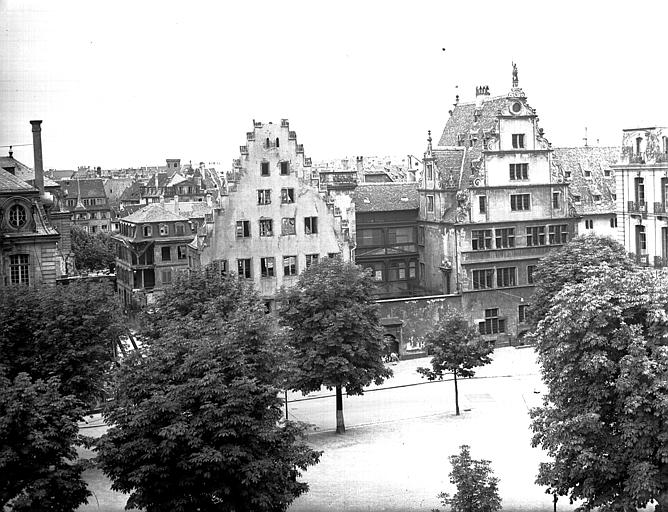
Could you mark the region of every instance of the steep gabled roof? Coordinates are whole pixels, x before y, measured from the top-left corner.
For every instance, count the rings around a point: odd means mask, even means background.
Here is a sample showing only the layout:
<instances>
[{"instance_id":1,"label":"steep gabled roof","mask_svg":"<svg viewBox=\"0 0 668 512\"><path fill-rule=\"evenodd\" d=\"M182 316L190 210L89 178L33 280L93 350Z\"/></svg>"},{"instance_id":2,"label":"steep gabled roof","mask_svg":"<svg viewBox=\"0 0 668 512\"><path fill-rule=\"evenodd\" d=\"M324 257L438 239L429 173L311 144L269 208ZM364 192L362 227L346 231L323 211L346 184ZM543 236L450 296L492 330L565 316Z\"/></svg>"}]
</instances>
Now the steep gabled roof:
<instances>
[{"instance_id":1,"label":"steep gabled roof","mask_svg":"<svg viewBox=\"0 0 668 512\"><path fill-rule=\"evenodd\" d=\"M104 186L104 182L102 178L84 178L86 179L72 180L62 180L60 183L62 191L63 190L67 189L68 193L67 198L95 198L106 197L106 192Z\"/></svg>"},{"instance_id":2,"label":"steep gabled roof","mask_svg":"<svg viewBox=\"0 0 668 512\"><path fill-rule=\"evenodd\" d=\"M188 221L188 219L165 209L166 208L157 203L152 203L126 217L123 218L124 221L135 223L161 222L178 221Z\"/></svg>"},{"instance_id":3,"label":"steep gabled roof","mask_svg":"<svg viewBox=\"0 0 668 512\"><path fill-rule=\"evenodd\" d=\"M459 145L458 138L460 134L478 133L480 130L485 131L490 131L495 128L497 116L500 110L511 101L507 96L483 96L480 106L480 115L476 118L475 114L476 108L475 102L457 104L453 109L438 144L440 146L455 146Z\"/></svg>"},{"instance_id":4,"label":"steep gabled roof","mask_svg":"<svg viewBox=\"0 0 668 512\"><path fill-rule=\"evenodd\" d=\"M371 183L358 185L353 194L353 200L357 212L376 212L410 210L415 210L419 208L419 195L416 182L408 183Z\"/></svg>"},{"instance_id":5,"label":"steep gabled roof","mask_svg":"<svg viewBox=\"0 0 668 512\"><path fill-rule=\"evenodd\" d=\"M32 191L37 192L37 190L24 181L18 178L9 172L3 169L0 169L0 193L5 192Z\"/></svg>"},{"instance_id":6,"label":"steep gabled roof","mask_svg":"<svg viewBox=\"0 0 668 512\"><path fill-rule=\"evenodd\" d=\"M468 156L466 148L460 147L437 147L433 149L436 176L441 189L450 188L460 188L460 185L467 188L470 174L470 159Z\"/></svg>"},{"instance_id":7,"label":"steep gabled roof","mask_svg":"<svg viewBox=\"0 0 668 512\"><path fill-rule=\"evenodd\" d=\"M573 204L578 214L614 213L616 207L614 196L616 188L614 174L611 166L619 162L621 154L620 147L601 147L585 146L587 147L554 148L552 163L553 174L557 181L571 182L569 188L571 197L580 196L580 202ZM599 201L594 201L594 196L601 196ZM604 175L606 170L610 171L608 176ZM585 176L588 170L591 176Z\"/></svg>"}]
</instances>

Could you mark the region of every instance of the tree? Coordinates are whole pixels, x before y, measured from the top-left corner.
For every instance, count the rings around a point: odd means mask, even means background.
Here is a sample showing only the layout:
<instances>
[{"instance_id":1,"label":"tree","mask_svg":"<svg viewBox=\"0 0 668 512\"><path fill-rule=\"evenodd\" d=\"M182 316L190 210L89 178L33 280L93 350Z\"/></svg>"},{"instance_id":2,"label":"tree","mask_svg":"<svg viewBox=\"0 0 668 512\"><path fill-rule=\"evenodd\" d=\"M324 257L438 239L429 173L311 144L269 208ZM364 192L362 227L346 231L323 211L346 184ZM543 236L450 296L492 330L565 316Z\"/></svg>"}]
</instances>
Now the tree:
<instances>
[{"instance_id":1,"label":"tree","mask_svg":"<svg viewBox=\"0 0 668 512\"><path fill-rule=\"evenodd\" d=\"M71 242L77 268L81 271L87 271L106 270L113 271L115 267L115 247L112 239L109 233L103 232L92 234L79 226L73 225L71 229Z\"/></svg>"},{"instance_id":2,"label":"tree","mask_svg":"<svg viewBox=\"0 0 668 512\"><path fill-rule=\"evenodd\" d=\"M532 410L533 445L544 448L554 460L540 465L537 483L546 486L548 492L584 502L578 510L635 510L655 499L658 503L656 510L668 510L668 365L668 285L650 271L630 271L604 265L588 269L582 282L568 284L552 299L550 309L534 335L542 374L548 390L542 407Z\"/></svg>"},{"instance_id":3,"label":"tree","mask_svg":"<svg viewBox=\"0 0 668 512\"><path fill-rule=\"evenodd\" d=\"M475 460L471 458L469 445L461 445L459 454L448 457L453 468L449 475L450 482L457 487L457 491L452 497L447 493L440 493L438 497L442 500L443 505L450 506L452 512L494 512L501 509L501 499L498 493L498 478L494 477L489 460Z\"/></svg>"},{"instance_id":4,"label":"tree","mask_svg":"<svg viewBox=\"0 0 668 512\"><path fill-rule=\"evenodd\" d=\"M260 300L251 288L235 279L211 275L208 282L205 271L179 277L173 289L167 290L150 320L145 354L135 353L124 360L117 373L114 398L104 414L107 423L114 426L98 441L98 460L103 470L112 480L112 489L131 494L126 506L155 511L285 511L294 498L308 490L307 484L297 480L303 470L319 461L320 453L309 448L303 441L305 427L299 423L281 422L282 404L272 368L281 356L275 353L273 325Z\"/></svg>"},{"instance_id":5,"label":"tree","mask_svg":"<svg viewBox=\"0 0 668 512\"><path fill-rule=\"evenodd\" d=\"M392 371L383 364L383 356L385 347L375 302L372 295L375 285L370 275L352 263L346 263L337 258L327 258L303 271L294 287L282 290L278 298L280 303L279 314L280 323L289 329L288 342L292 346L295 366L290 388L306 393L319 390L323 386L330 390L336 388L336 409L337 433L345 433L343 411L342 388L345 387L348 395L362 395L364 387L373 382L379 384L392 375Z\"/></svg>"},{"instance_id":6,"label":"tree","mask_svg":"<svg viewBox=\"0 0 668 512\"><path fill-rule=\"evenodd\" d=\"M471 377L475 375L473 368L490 363L491 359L492 348L481 341L478 332L459 311L447 310L442 316L438 324L425 337L425 342L429 352L433 354L431 362L432 369L421 367L416 370L431 381L437 379L442 380L445 375L453 374L455 390L456 415L460 415L458 392L457 377Z\"/></svg>"},{"instance_id":7,"label":"tree","mask_svg":"<svg viewBox=\"0 0 668 512\"><path fill-rule=\"evenodd\" d=\"M117 301L111 286L103 283L84 283L61 286L36 288L6 287L0 295L0 359L6 367L7 376L12 379L22 372L26 372L34 379L47 380L54 376L59 378L61 385L60 391L63 396L72 394L84 402L90 403L103 395L103 385L113 359L113 344L122 330Z\"/></svg>"},{"instance_id":8,"label":"tree","mask_svg":"<svg viewBox=\"0 0 668 512\"><path fill-rule=\"evenodd\" d=\"M546 316L550 307L550 300L568 283L581 282L587 275L587 268L596 267L604 263L612 267L617 267L627 270L635 269L635 264L629 257L624 247L613 239L592 234L575 238L563 247L552 251L542 258L533 274L535 289L530 302L528 317L530 324L535 328L539 321Z\"/></svg>"},{"instance_id":9,"label":"tree","mask_svg":"<svg viewBox=\"0 0 668 512\"><path fill-rule=\"evenodd\" d=\"M15 512L35 512L47 510L62 512L70 512L76 510L90 494L81 476L85 467L83 463L77 460L77 453L73 446L83 440L78 436L77 422L83 417L83 411L79 402L72 396L61 396L59 380L55 377L47 381L31 379L26 373L20 373L13 379L9 379L0 367L0 476L0 506L4 510Z\"/></svg>"}]
</instances>

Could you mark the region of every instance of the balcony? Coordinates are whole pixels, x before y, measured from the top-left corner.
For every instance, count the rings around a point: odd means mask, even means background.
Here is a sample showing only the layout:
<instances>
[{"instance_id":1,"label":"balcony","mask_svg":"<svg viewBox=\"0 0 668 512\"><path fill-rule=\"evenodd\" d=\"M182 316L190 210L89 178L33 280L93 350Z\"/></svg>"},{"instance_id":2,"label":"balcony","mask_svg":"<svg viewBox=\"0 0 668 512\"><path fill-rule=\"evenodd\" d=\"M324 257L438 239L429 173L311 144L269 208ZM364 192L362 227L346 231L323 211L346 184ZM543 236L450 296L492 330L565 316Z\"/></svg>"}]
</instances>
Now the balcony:
<instances>
[{"instance_id":1,"label":"balcony","mask_svg":"<svg viewBox=\"0 0 668 512\"><path fill-rule=\"evenodd\" d=\"M629 213L634 214L643 214L643 216L647 216L647 202L628 201L628 205L627 206Z\"/></svg>"},{"instance_id":2,"label":"balcony","mask_svg":"<svg viewBox=\"0 0 668 512\"><path fill-rule=\"evenodd\" d=\"M543 245L545 246L521 247L502 249L495 249L480 251L463 251L461 254L461 265L490 262L542 258L555 245Z\"/></svg>"},{"instance_id":3,"label":"balcony","mask_svg":"<svg viewBox=\"0 0 668 512\"><path fill-rule=\"evenodd\" d=\"M666 213L666 204L661 202L655 202L654 205L654 213L657 214L665 215Z\"/></svg>"},{"instance_id":4,"label":"balcony","mask_svg":"<svg viewBox=\"0 0 668 512\"><path fill-rule=\"evenodd\" d=\"M639 152L641 153L637 153L629 155L629 163L634 164L632 163L639 164L645 164L646 162L646 157L645 152Z\"/></svg>"}]
</instances>

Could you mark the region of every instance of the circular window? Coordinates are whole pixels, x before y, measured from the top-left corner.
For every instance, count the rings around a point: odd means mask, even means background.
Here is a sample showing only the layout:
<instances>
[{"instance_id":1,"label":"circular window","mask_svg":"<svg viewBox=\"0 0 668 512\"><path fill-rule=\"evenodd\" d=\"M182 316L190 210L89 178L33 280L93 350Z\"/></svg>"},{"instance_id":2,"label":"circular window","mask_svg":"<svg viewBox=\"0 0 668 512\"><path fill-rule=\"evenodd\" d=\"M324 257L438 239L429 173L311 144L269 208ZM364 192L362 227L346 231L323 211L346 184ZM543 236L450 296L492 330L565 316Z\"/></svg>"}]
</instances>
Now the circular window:
<instances>
[{"instance_id":1,"label":"circular window","mask_svg":"<svg viewBox=\"0 0 668 512\"><path fill-rule=\"evenodd\" d=\"M522 108L522 106L520 102L514 102L511 107L511 111L515 114L517 114L521 112Z\"/></svg>"},{"instance_id":2,"label":"circular window","mask_svg":"<svg viewBox=\"0 0 668 512\"><path fill-rule=\"evenodd\" d=\"M26 210L23 206L16 204L11 206L9 210L9 216L8 221L10 225L15 228L19 228L25 225L27 219Z\"/></svg>"}]
</instances>

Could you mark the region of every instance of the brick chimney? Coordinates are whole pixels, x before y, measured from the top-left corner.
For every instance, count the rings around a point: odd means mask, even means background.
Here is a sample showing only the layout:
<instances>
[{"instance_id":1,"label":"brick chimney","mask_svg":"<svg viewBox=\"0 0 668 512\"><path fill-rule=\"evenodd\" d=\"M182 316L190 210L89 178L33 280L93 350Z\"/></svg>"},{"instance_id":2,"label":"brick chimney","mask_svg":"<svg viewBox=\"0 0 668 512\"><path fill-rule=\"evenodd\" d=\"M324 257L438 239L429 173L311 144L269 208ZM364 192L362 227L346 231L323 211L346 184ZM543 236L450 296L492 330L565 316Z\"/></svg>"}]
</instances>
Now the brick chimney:
<instances>
[{"instance_id":1,"label":"brick chimney","mask_svg":"<svg viewBox=\"0 0 668 512\"><path fill-rule=\"evenodd\" d=\"M40 196L44 196L44 185L43 162L42 150L41 133L41 120L31 120L30 122L32 126L33 138L34 166L34 186L40 191Z\"/></svg>"}]
</instances>

